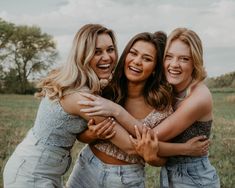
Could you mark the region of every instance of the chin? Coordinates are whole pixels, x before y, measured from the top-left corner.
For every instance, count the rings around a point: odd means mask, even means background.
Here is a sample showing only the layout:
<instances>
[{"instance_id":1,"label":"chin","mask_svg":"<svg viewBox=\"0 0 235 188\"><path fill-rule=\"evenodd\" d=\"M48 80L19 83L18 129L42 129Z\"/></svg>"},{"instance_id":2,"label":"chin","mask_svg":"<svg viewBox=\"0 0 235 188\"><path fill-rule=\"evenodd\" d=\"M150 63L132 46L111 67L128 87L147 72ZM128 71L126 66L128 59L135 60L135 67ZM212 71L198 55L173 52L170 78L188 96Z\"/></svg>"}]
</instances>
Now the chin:
<instances>
[{"instance_id":1,"label":"chin","mask_svg":"<svg viewBox=\"0 0 235 188\"><path fill-rule=\"evenodd\" d=\"M167 79L168 83L172 85L176 85L179 84L180 81L175 79L170 78L172 79Z\"/></svg>"}]
</instances>

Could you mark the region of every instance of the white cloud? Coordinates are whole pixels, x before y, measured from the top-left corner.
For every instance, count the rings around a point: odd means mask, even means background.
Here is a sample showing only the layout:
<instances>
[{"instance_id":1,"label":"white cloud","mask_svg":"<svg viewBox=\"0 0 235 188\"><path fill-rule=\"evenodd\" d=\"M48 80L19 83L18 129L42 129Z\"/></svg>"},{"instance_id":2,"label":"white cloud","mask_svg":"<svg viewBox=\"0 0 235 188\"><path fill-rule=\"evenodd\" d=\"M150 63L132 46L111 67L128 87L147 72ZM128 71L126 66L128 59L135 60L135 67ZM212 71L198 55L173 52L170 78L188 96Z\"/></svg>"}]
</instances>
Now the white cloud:
<instances>
[{"instance_id":1,"label":"white cloud","mask_svg":"<svg viewBox=\"0 0 235 188\"><path fill-rule=\"evenodd\" d=\"M81 26L87 23L101 23L111 28L116 32L120 49L122 49L128 40L136 33L144 31L150 31L163 30L168 33L173 29L177 27L189 27L198 33L202 40L205 48L209 49L213 47L229 47L235 49L235 26L234 22L235 18L235 2L231 0L219 0L215 1L205 0L200 1L188 0L157 0L148 0L144 1L136 0L122 1L110 0L69 0L67 1L61 0L58 5L55 0L54 8L49 8L47 13L38 11L37 15L27 11L27 4L25 4L25 10L20 16L7 11L0 11L0 17L8 21L11 21L17 24L21 24L38 25L44 31L54 36L58 44L58 48L64 60L65 59L71 44L72 39L74 35ZM221 53L216 54L205 53L205 58L209 61L214 60L212 69L210 61L207 67L209 75L214 75L216 68L221 66L221 62L217 62ZM235 71L235 62L226 70L229 71ZM233 62L235 55L229 55L227 62Z\"/></svg>"}]
</instances>

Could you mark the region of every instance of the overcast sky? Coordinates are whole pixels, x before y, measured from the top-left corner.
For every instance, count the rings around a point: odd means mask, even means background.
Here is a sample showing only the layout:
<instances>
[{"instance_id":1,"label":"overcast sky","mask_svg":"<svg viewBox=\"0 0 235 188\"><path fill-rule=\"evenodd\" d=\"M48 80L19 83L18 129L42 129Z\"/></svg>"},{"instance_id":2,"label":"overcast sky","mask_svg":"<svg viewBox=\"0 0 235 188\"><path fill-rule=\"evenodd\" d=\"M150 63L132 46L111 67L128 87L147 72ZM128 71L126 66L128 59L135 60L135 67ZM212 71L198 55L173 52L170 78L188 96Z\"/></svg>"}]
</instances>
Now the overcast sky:
<instances>
[{"instance_id":1,"label":"overcast sky","mask_svg":"<svg viewBox=\"0 0 235 188\"><path fill-rule=\"evenodd\" d=\"M140 32L148 31L151 32L162 30L169 34L175 27L186 27L191 29L198 33L203 42L205 65L209 77L219 76L228 72L235 71L235 0L0 0L0 17L7 21L17 24L32 25L36 25L40 27L42 31L52 35L56 41L60 56L59 63L63 62L66 58L70 49L73 37L79 28L83 25L89 23L100 23L114 30L118 39L119 54L132 36Z\"/></svg>"}]
</instances>

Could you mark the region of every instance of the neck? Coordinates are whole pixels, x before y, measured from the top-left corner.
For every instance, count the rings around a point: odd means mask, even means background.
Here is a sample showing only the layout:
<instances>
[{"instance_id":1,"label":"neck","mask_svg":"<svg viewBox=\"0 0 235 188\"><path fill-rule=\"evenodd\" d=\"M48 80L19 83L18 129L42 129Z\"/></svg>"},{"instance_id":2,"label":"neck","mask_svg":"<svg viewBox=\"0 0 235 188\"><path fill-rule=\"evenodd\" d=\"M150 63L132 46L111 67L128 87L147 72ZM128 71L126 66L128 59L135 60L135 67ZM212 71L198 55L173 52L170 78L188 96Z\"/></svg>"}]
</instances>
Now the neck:
<instances>
[{"instance_id":1,"label":"neck","mask_svg":"<svg viewBox=\"0 0 235 188\"><path fill-rule=\"evenodd\" d=\"M193 78L192 78L188 79L188 80L184 85L177 88L175 88L176 95L177 94L179 94L185 92L191 84L193 80Z\"/></svg>"},{"instance_id":2,"label":"neck","mask_svg":"<svg viewBox=\"0 0 235 188\"><path fill-rule=\"evenodd\" d=\"M143 98L143 91L144 85L140 84L130 83L128 83L128 98L136 99L137 98Z\"/></svg>"}]
</instances>

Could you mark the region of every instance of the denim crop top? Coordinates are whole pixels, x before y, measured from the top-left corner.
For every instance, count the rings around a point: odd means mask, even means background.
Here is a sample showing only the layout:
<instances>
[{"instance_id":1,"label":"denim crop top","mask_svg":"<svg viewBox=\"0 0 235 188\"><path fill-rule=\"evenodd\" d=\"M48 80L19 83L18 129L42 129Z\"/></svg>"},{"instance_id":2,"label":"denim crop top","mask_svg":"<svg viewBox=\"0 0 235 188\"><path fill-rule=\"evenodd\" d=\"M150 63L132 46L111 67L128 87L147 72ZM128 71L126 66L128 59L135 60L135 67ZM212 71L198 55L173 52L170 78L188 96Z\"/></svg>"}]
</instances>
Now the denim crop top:
<instances>
[{"instance_id":1,"label":"denim crop top","mask_svg":"<svg viewBox=\"0 0 235 188\"><path fill-rule=\"evenodd\" d=\"M38 110L34 126L33 125L32 131L34 135L39 141L41 143L48 145L62 147L72 147L76 139L76 134L80 133L81 132L87 128L87 121L78 116L71 115L64 111L59 101L53 101L48 98L49 97L44 97L41 101Z\"/></svg>"}]
</instances>

